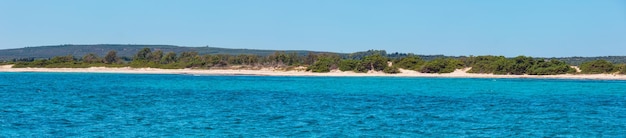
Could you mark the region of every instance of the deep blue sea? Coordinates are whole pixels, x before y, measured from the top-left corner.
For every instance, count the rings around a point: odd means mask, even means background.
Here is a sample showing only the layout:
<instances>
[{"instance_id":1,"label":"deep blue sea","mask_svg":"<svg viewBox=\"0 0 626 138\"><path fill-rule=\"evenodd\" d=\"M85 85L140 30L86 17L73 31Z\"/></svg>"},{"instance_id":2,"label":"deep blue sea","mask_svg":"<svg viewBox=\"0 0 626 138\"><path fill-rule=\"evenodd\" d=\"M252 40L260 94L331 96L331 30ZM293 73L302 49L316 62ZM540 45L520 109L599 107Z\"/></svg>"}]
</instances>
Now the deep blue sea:
<instances>
[{"instance_id":1,"label":"deep blue sea","mask_svg":"<svg viewBox=\"0 0 626 138\"><path fill-rule=\"evenodd\" d=\"M75 73L0 73L0 137L69 137L73 136L100 137L179 137L188 136L211 137L346 137L366 136L417 137L626 137L626 81L587 80L521 79L418 78L392 77L294 77L162 75Z\"/></svg>"}]
</instances>

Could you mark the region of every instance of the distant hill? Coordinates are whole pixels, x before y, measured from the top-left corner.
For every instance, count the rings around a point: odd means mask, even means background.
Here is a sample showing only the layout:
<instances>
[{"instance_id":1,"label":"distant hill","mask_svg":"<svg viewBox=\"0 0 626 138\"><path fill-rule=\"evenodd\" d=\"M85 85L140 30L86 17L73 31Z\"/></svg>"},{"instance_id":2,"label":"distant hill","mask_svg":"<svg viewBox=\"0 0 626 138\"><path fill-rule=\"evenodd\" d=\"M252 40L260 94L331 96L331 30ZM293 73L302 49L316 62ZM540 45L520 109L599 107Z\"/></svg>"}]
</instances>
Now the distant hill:
<instances>
[{"instance_id":1,"label":"distant hill","mask_svg":"<svg viewBox=\"0 0 626 138\"><path fill-rule=\"evenodd\" d=\"M149 48L154 51L157 50L161 50L165 53L170 52L174 52L178 53L185 52L194 51L200 54L226 54L230 55L249 54L264 56L270 55L278 51L283 51L289 53L296 53L303 56L308 54L309 52L316 53L334 53L333 52L310 51L304 50L267 50L245 49L235 49L211 47L189 47L169 45L136 45L114 44L100 44L96 45L67 45L45 46L31 47L12 49L8 49L0 50L0 61L9 61L14 59L31 58L39 59L46 58L50 58L56 56L61 56L72 55L76 57L81 57L86 54L90 53L94 53L102 57L109 51L114 50L118 52L118 56L123 57L133 57L141 48ZM602 59L615 63L626 63L626 56L604 56L600 57L572 57L546 58L547 59L555 59L560 60L572 65L579 65L584 62L595 60ZM406 56L408 55L405 53L387 53L383 50L370 50L366 51L351 53L335 53L345 58L358 59L371 54L381 54L386 55L391 58L398 58ZM452 58L459 58L461 57L438 55L417 55L426 60L431 60L437 58L449 57Z\"/></svg>"},{"instance_id":2,"label":"distant hill","mask_svg":"<svg viewBox=\"0 0 626 138\"><path fill-rule=\"evenodd\" d=\"M31 47L0 50L0 60L8 60L24 58L50 58L56 56L72 55L77 57L81 57L86 54L90 53L94 53L100 56L104 56L108 51L114 50L118 52L118 56L123 57L131 57L143 48L149 48L154 51L157 50L161 50L165 53L170 52L174 52L178 53L185 52L194 51L200 54L227 54L231 55L248 54L252 54L264 56L272 54L277 51L283 51L289 53L295 52L299 55L305 55L310 52L317 53L332 53L330 52L324 52L300 50L266 50L244 49L234 49L210 47L188 47L168 45L133 45L111 44L101 44L97 45L67 45L45 46Z\"/></svg>"}]
</instances>

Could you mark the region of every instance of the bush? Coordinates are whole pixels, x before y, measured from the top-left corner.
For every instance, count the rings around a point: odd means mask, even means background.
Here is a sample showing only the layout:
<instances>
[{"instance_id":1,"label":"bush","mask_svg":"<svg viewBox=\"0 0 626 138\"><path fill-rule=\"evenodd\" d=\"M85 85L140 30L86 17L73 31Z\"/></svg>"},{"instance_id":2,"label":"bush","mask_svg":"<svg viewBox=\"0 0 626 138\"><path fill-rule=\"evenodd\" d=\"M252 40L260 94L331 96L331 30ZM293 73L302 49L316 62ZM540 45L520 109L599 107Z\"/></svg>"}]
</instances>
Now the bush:
<instances>
[{"instance_id":1,"label":"bush","mask_svg":"<svg viewBox=\"0 0 626 138\"><path fill-rule=\"evenodd\" d=\"M433 60L426 63L420 70L420 72L425 73L450 73L454 71L455 69L459 69L463 67L463 63L460 61L455 59L447 58L439 58L434 60Z\"/></svg>"},{"instance_id":2,"label":"bush","mask_svg":"<svg viewBox=\"0 0 626 138\"><path fill-rule=\"evenodd\" d=\"M362 65L369 70L380 71L384 70L388 65L387 64L388 59L385 57L379 54L374 54L376 55L372 55L364 57L363 61L361 62L365 64L362 64Z\"/></svg>"},{"instance_id":3,"label":"bush","mask_svg":"<svg viewBox=\"0 0 626 138\"><path fill-rule=\"evenodd\" d=\"M396 61L395 61L393 65L400 68L412 70L419 70L422 65L424 64L424 62L420 57L416 56L407 56L409 57L402 58Z\"/></svg>"},{"instance_id":4,"label":"bush","mask_svg":"<svg viewBox=\"0 0 626 138\"><path fill-rule=\"evenodd\" d=\"M394 74L401 73L399 69L398 68L394 66L389 66L391 67L386 67L383 71L383 72L391 74Z\"/></svg>"},{"instance_id":5,"label":"bush","mask_svg":"<svg viewBox=\"0 0 626 138\"><path fill-rule=\"evenodd\" d=\"M528 74L531 75L553 75L571 73L576 71L568 65L564 62L556 60L547 61L543 60L539 60L535 62L535 63L530 69Z\"/></svg>"},{"instance_id":6,"label":"bush","mask_svg":"<svg viewBox=\"0 0 626 138\"><path fill-rule=\"evenodd\" d=\"M466 72L473 73L493 73L496 71L496 67L493 63L499 60L505 60L507 59L502 56L478 56L473 58L473 62L475 62L470 66L473 68Z\"/></svg>"},{"instance_id":7,"label":"bush","mask_svg":"<svg viewBox=\"0 0 626 138\"><path fill-rule=\"evenodd\" d=\"M316 73L330 72L330 71L332 64L332 60L330 58L322 57L319 59L312 65L307 68L307 71L318 72Z\"/></svg>"},{"instance_id":8,"label":"bush","mask_svg":"<svg viewBox=\"0 0 626 138\"><path fill-rule=\"evenodd\" d=\"M358 60L341 60L339 63L339 70L344 71L350 71L355 70L360 63Z\"/></svg>"},{"instance_id":9,"label":"bush","mask_svg":"<svg viewBox=\"0 0 626 138\"><path fill-rule=\"evenodd\" d=\"M596 61L591 61L583 63L580 65L581 73L590 74L591 74L612 73L616 71L615 68L615 66L611 63L605 60L594 60Z\"/></svg>"},{"instance_id":10,"label":"bush","mask_svg":"<svg viewBox=\"0 0 626 138\"><path fill-rule=\"evenodd\" d=\"M617 73L622 74L626 74L626 64L621 64L616 66L616 70L620 72Z\"/></svg>"}]
</instances>

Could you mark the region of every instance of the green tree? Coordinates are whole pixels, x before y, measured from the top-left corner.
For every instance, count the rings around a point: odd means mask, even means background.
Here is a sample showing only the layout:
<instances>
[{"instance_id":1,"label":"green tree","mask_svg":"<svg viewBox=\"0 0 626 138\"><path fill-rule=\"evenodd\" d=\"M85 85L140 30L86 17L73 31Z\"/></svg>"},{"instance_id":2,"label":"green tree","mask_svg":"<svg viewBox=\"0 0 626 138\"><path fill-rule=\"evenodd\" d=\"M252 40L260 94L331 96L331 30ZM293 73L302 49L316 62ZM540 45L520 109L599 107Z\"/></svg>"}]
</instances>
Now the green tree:
<instances>
[{"instance_id":1,"label":"green tree","mask_svg":"<svg viewBox=\"0 0 626 138\"><path fill-rule=\"evenodd\" d=\"M112 64L121 62L119 58L118 56L117 58L117 52L113 50L111 51L109 51L104 58L104 62L107 64Z\"/></svg>"},{"instance_id":2,"label":"green tree","mask_svg":"<svg viewBox=\"0 0 626 138\"><path fill-rule=\"evenodd\" d=\"M312 65L317 59L317 55L314 53L313 52L309 52L305 58L303 64L310 65Z\"/></svg>"},{"instance_id":3,"label":"green tree","mask_svg":"<svg viewBox=\"0 0 626 138\"><path fill-rule=\"evenodd\" d=\"M162 59L164 55L163 56L163 51L159 50L152 52L150 56L149 55L150 61L157 63L161 63L160 62Z\"/></svg>"},{"instance_id":4,"label":"green tree","mask_svg":"<svg viewBox=\"0 0 626 138\"><path fill-rule=\"evenodd\" d=\"M85 55L84 55L82 59L83 62L86 63L92 64L93 63L100 63L103 61L98 57L96 57L98 56L92 53L90 53Z\"/></svg>"},{"instance_id":5,"label":"green tree","mask_svg":"<svg viewBox=\"0 0 626 138\"><path fill-rule=\"evenodd\" d=\"M459 69L463 67L463 63L460 61L455 59L449 58L439 58L435 59L425 63L423 67L420 70L420 72L425 73L450 73L454 71L455 69Z\"/></svg>"},{"instance_id":6,"label":"green tree","mask_svg":"<svg viewBox=\"0 0 626 138\"><path fill-rule=\"evenodd\" d=\"M168 64L175 63L177 60L176 53L172 52L168 52L166 55L161 58L161 63L164 64Z\"/></svg>"},{"instance_id":7,"label":"green tree","mask_svg":"<svg viewBox=\"0 0 626 138\"><path fill-rule=\"evenodd\" d=\"M73 63L75 61L73 56L72 55L68 55L66 56L58 56L52 58L52 60L51 58L49 62L54 63Z\"/></svg>"},{"instance_id":8,"label":"green tree","mask_svg":"<svg viewBox=\"0 0 626 138\"><path fill-rule=\"evenodd\" d=\"M421 66L425 63L420 57L413 55L411 55L406 57L398 59L399 60L395 61L393 65L400 68L412 70L419 70Z\"/></svg>"},{"instance_id":9,"label":"green tree","mask_svg":"<svg viewBox=\"0 0 626 138\"><path fill-rule=\"evenodd\" d=\"M501 74L506 74L506 72L508 72L506 67L508 63L506 61L507 59L503 56L477 56L472 59L471 63L473 63L470 67L472 68L467 72L472 73L493 73L497 71L495 70L501 69L497 72Z\"/></svg>"},{"instance_id":10,"label":"green tree","mask_svg":"<svg viewBox=\"0 0 626 138\"><path fill-rule=\"evenodd\" d=\"M568 65L564 62L556 60L552 60L548 61L541 59L536 61L535 62L535 63L530 69L528 72L529 75L553 75L571 73L576 71Z\"/></svg>"},{"instance_id":11,"label":"green tree","mask_svg":"<svg viewBox=\"0 0 626 138\"><path fill-rule=\"evenodd\" d=\"M385 69L388 65L387 64L388 59L379 54L375 54L373 55L365 56L362 62L368 70L381 71Z\"/></svg>"},{"instance_id":12,"label":"green tree","mask_svg":"<svg viewBox=\"0 0 626 138\"><path fill-rule=\"evenodd\" d=\"M307 68L307 71L318 72L318 73L325 72L330 72L331 68L331 67L333 63L332 59L329 57L320 57L315 63Z\"/></svg>"},{"instance_id":13,"label":"green tree","mask_svg":"<svg viewBox=\"0 0 626 138\"><path fill-rule=\"evenodd\" d=\"M352 71L356 69L358 65L359 66L360 65L360 61L358 60L345 59L340 61L338 66L339 70L344 71Z\"/></svg>"},{"instance_id":14,"label":"green tree","mask_svg":"<svg viewBox=\"0 0 626 138\"><path fill-rule=\"evenodd\" d=\"M508 74L510 73L512 68L513 68L514 62L511 60L504 58L499 58L499 59L493 62L492 62L490 66L492 66L493 72L495 74Z\"/></svg>"},{"instance_id":15,"label":"green tree","mask_svg":"<svg viewBox=\"0 0 626 138\"><path fill-rule=\"evenodd\" d=\"M619 74L626 74L626 64L619 64L621 65L617 65L617 69L619 72Z\"/></svg>"},{"instance_id":16,"label":"green tree","mask_svg":"<svg viewBox=\"0 0 626 138\"><path fill-rule=\"evenodd\" d=\"M397 68L399 67L391 66L390 67L386 67L383 71L384 73L393 74L401 73L399 69Z\"/></svg>"},{"instance_id":17,"label":"green tree","mask_svg":"<svg viewBox=\"0 0 626 138\"><path fill-rule=\"evenodd\" d=\"M151 50L148 48L144 48L137 52L137 53L133 58L133 60L138 61L145 61L149 60L149 56L151 55Z\"/></svg>"},{"instance_id":18,"label":"green tree","mask_svg":"<svg viewBox=\"0 0 626 138\"><path fill-rule=\"evenodd\" d=\"M182 52L179 57L178 60L178 61L182 63L189 64L194 60L194 57L198 55L198 52Z\"/></svg>"},{"instance_id":19,"label":"green tree","mask_svg":"<svg viewBox=\"0 0 626 138\"><path fill-rule=\"evenodd\" d=\"M611 63L605 60L593 60L595 61L584 62L584 63L580 65L581 73L590 74L612 73L614 72L615 66Z\"/></svg>"},{"instance_id":20,"label":"green tree","mask_svg":"<svg viewBox=\"0 0 626 138\"><path fill-rule=\"evenodd\" d=\"M534 60L532 57L520 56L513 58L513 62L514 62L510 69L509 69L511 74L518 75L527 74L528 70L533 66Z\"/></svg>"}]
</instances>

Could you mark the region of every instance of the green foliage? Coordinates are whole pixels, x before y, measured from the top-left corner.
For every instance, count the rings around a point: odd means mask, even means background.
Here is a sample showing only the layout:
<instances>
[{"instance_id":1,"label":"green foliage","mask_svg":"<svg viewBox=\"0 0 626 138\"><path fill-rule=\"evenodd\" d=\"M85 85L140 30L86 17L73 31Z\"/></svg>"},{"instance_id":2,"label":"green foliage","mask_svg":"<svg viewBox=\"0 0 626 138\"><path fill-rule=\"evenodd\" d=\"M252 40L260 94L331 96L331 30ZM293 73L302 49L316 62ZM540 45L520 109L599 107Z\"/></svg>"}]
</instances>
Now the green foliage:
<instances>
[{"instance_id":1,"label":"green foliage","mask_svg":"<svg viewBox=\"0 0 626 138\"><path fill-rule=\"evenodd\" d=\"M317 54L313 53L314 52L309 52L305 58L304 57L303 64L309 65L312 65L317 59Z\"/></svg>"},{"instance_id":2,"label":"green foliage","mask_svg":"<svg viewBox=\"0 0 626 138\"><path fill-rule=\"evenodd\" d=\"M626 74L626 64L620 64L616 66L616 67L619 72L617 73L622 74Z\"/></svg>"},{"instance_id":3,"label":"green foliage","mask_svg":"<svg viewBox=\"0 0 626 138\"><path fill-rule=\"evenodd\" d=\"M151 51L150 48L144 48L142 49L136 54L135 55L133 58L133 60L137 61L138 60L143 60L141 61L148 60L149 60L149 56L151 55Z\"/></svg>"},{"instance_id":4,"label":"green foliage","mask_svg":"<svg viewBox=\"0 0 626 138\"><path fill-rule=\"evenodd\" d=\"M376 55L365 56L362 62L362 65L364 65L366 69L371 70L377 71L381 71L385 69L388 65L387 64L388 59L379 54L374 54Z\"/></svg>"},{"instance_id":5,"label":"green foliage","mask_svg":"<svg viewBox=\"0 0 626 138\"><path fill-rule=\"evenodd\" d=\"M88 54L84 56L83 55L82 62L91 64L96 63L102 63L102 60L94 54L92 53L90 53Z\"/></svg>"},{"instance_id":6,"label":"green foliage","mask_svg":"<svg viewBox=\"0 0 626 138\"><path fill-rule=\"evenodd\" d=\"M330 72L330 70L336 69L338 65L337 65L340 59L339 56L331 54L319 54L321 55L317 55L317 59L314 64L308 67L307 70L307 71L318 72Z\"/></svg>"},{"instance_id":7,"label":"green foliage","mask_svg":"<svg viewBox=\"0 0 626 138\"><path fill-rule=\"evenodd\" d=\"M65 56L60 56L54 57L48 61L53 64L56 63L67 63L65 62L73 63L75 61L73 56L72 55L69 55Z\"/></svg>"},{"instance_id":8,"label":"green foliage","mask_svg":"<svg viewBox=\"0 0 626 138\"><path fill-rule=\"evenodd\" d=\"M182 52L177 56L176 52L169 52L165 54L160 50L152 52L149 48L145 48L135 53L135 59L129 62L122 62L116 51L109 51L104 58L100 58L95 54L89 53L77 59L71 55L53 57L49 59L24 59L16 60L13 67L18 68L29 67L52 68L71 68L102 67L129 67L142 68L146 67L170 69L195 68L208 68L225 67L237 65L244 67L256 66L271 67L282 67L293 68L301 65L308 66L307 70L314 72L328 72L334 69L357 72L380 71L387 73L400 73L399 68L403 68L415 70L425 73L449 73L457 69L467 66L472 67L471 73L517 74L542 75L550 75L570 73L574 73L576 71L563 61L551 60L535 59L531 57L520 56L508 59L502 56L493 56L463 57L459 59L449 58L439 58L426 62L419 57L411 54L405 54L395 53L396 56L393 61L393 66L388 66L389 58L384 55L376 53L384 53L384 51L371 51L361 54L372 54L370 55L362 56L361 59L352 59L335 54L328 54L310 53L305 56L298 56L297 53L276 52L268 56L251 55L247 54L233 55L222 54L212 55L207 54L203 55L195 51L187 52ZM618 72L626 75L626 65L623 64L618 66L614 65L607 61L601 60L586 63L580 67L586 73L607 73ZM0 62L2 65L7 62Z\"/></svg>"},{"instance_id":9,"label":"green foliage","mask_svg":"<svg viewBox=\"0 0 626 138\"><path fill-rule=\"evenodd\" d=\"M321 57L312 65L307 68L307 71L318 72L318 73L325 72L330 72L330 68L333 63L331 62L333 62L330 58L326 57Z\"/></svg>"},{"instance_id":10,"label":"green foliage","mask_svg":"<svg viewBox=\"0 0 626 138\"><path fill-rule=\"evenodd\" d=\"M161 58L161 62L162 64L166 64L175 63L177 60L176 53L172 52L168 52L166 55Z\"/></svg>"},{"instance_id":11,"label":"green foliage","mask_svg":"<svg viewBox=\"0 0 626 138\"><path fill-rule=\"evenodd\" d=\"M454 71L455 69L459 69L463 67L463 63L460 61L456 59L448 58L438 58L425 63L425 64L420 70L420 72L425 73L450 73Z\"/></svg>"},{"instance_id":12,"label":"green foliage","mask_svg":"<svg viewBox=\"0 0 626 138\"><path fill-rule=\"evenodd\" d=\"M353 53L348 55L349 59L355 59L359 60L364 59L369 56L378 55L382 56L386 56L387 54L385 50L367 50L369 51L357 52Z\"/></svg>"},{"instance_id":13,"label":"green foliage","mask_svg":"<svg viewBox=\"0 0 626 138\"><path fill-rule=\"evenodd\" d=\"M412 70L419 70L421 66L425 63L420 57L412 55L409 55L409 56L402 58L397 59L394 63L393 65L400 68Z\"/></svg>"},{"instance_id":14,"label":"green foliage","mask_svg":"<svg viewBox=\"0 0 626 138\"><path fill-rule=\"evenodd\" d=\"M585 62L580 65L581 73L590 74L612 73L615 72L615 66L611 63L605 60L597 60L593 61Z\"/></svg>"},{"instance_id":15,"label":"green foliage","mask_svg":"<svg viewBox=\"0 0 626 138\"><path fill-rule=\"evenodd\" d=\"M529 69L533 66L535 62L532 57L520 56L510 59L508 59L502 56L479 56L475 57L472 57L471 61L465 61L471 64L472 69L467 72L472 73L483 73L504 74L509 74L520 75L529 73Z\"/></svg>"},{"instance_id":16,"label":"green foliage","mask_svg":"<svg viewBox=\"0 0 626 138\"><path fill-rule=\"evenodd\" d=\"M160 62L164 55L163 56L163 51L159 50L156 51L151 53L149 57L149 59L151 62L155 62L160 63Z\"/></svg>"},{"instance_id":17,"label":"green foliage","mask_svg":"<svg viewBox=\"0 0 626 138\"><path fill-rule=\"evenodd\" d=\"M109 51L104 58L104 63L108 64L121 63L121 59L120 61L119 57L117 57L117 52L113 50L111 51Z\"/></svg>"},{"instance_id":18,"label":"green foliage","mask_svg":"<svg viewBox=\"0 0 626 138\"><path fill-rule=\"evenodd\" d=\"M518 56L518 57L513 58L513 65L510 67L508 72L511 74L518 75L520 75L527 74L528 70L532 67L535 62L533 58L531 57L522 56Z\"/></svg>"},{"instance_id":19,"label":"green foliage","mask_svg":"<svg viewBox=\"0 0 626 138\"><path fill-rule=\"evenodd\" d=\"M350 71L354 70L361 64L359 60L354 60L349 59L345 60L342 60L340 61L338 67L339 65L339 70L344 71Z\"/></svg>"},{"instance_id":20,"label":"green foliage","mask_svg":"<svg viewBox=\"0 0 626 138\"><path fill-rule=\"evenodd\" d=\"M18 62L12 67L15 68L24 68L29 67L42 68L49 64L48 61L49 60L41 59L39 60L35 60L31 62Z\"/></svg>"},{"instance_id":21,"label":"green foliage","mask_svg":"<svg viewBox=\"0 0 626 138\"><path fill-rule=\"evenodd\" d=\"M503 74L508 71L506 65L507 67L509 63L505 61L506 59L505 57L501 56L479 56L472 58L471 64L472 62L473 64L469 67L473 67L467 72L472 73L493 73L497 72Z\"/></svg>"},{"instance_id":22,"label":"green foliage","mask_svg":"<svg viewBox=\"0 0 626 138\"><path fill-rule=\"evenodd\" d=\"M368 67L368 64L362 62L358 62L359 64L359 65L355 67L353 71L357 73L366 73L370 70L366 67Z\"/></svg>"},{"instance_id":23,"label":"green foliage","mask_svg":"<svg viewBox=\"0 0 626 138\"><path fill-rule=\"evenodd\" d=\"M391 66L390 67L386 67L383 71L384 73L393 74L401 73L399 69L397 68L399 67Z\"/></svg>"},{"instance_id":24,"label":"green foliage","mask_svg":"<svg viewBox=\"0 0 626 138\"><path fill-rule=\"evenodd\" d=\"M502 75L509 74L514 63L512 60L509 60L505 58L501 58L495 61L491 64L491 68L493 69L493 73Z\"/></svg>"},{"instance_id":25,"label":"green foliage","mask_svg":"<svg viewBox=\"0 0 626 138\"><path fill-rule=\"evenodd\" d=\"M295 65L301 63L297 57L298 57L296 53L290 53L288 54L284 52L275 52L275 53L269 56L268 55L268 60L270 61L272 65L277 66L285 66L283 65L290 66Z\"/></svg>"},{"instance_id":26,"label":"green foliage","mask_svg":"<svg viewBox=\"0 0 626 138\"><path fill-rule=\"evenodd\" d=\"M195 51L202 55L211 54L215 55L219 54L230 55L242 55L240 54L257 55L263 57L273 54L276 50L266 50L244 49L234 49L210 47L188 47L168 45L141 45L100 44L96 45L62 45L52 46L30 47L14 49L6 49L0 50L0 61L10 61L13 59L22 59L35 57L39 59L45 58L46 59L56 56L61 56L69 54L81 56L91 53L101 56L106 55L108 51L117 51L117 57L130 57L129 59L135 56L137 52L144 48L148 48L152 50L161 50L165 53L172 52L179 54L186 51ZM284 52L289 53L296 53L299 55L305 55L310 52L315 54L324 53L329 53L327 52L320 52L296 50L294 51L290 50ZM337 53L343 57L348 55L347 54ZM125 61L131 61L130 59ZM311 63L306 65L313 64Z\"/></svg>"},{"instance_id":27,"label":"green foliage","mask_svg":"<svg viewBox=\"0 0 626 138\"><path fill-rule=\"evenodd\" d=\"M553 75L571 73L575 70L569 66L569 65L564 62L556 60L544 61L546 60L540 59L542 60L537 60L533 66L529 69L528 74L531 75Z\"/></svg>"}]
</instances>

